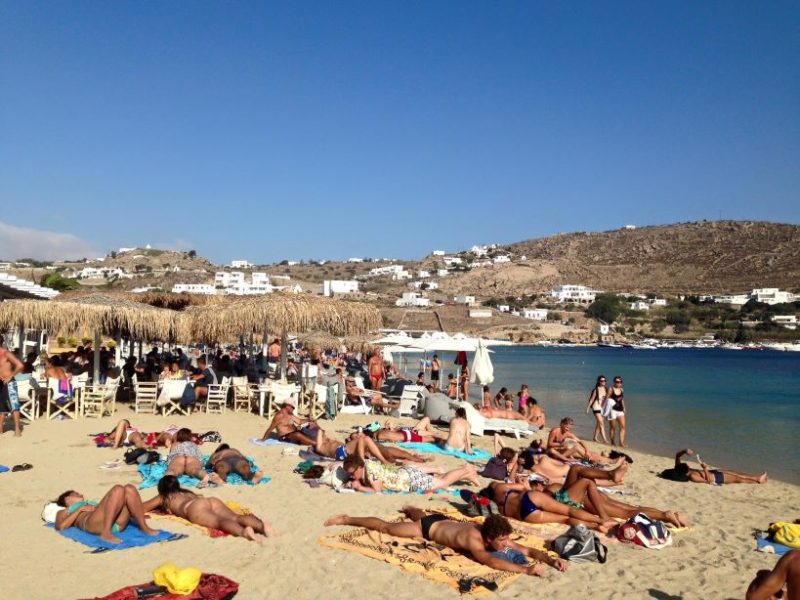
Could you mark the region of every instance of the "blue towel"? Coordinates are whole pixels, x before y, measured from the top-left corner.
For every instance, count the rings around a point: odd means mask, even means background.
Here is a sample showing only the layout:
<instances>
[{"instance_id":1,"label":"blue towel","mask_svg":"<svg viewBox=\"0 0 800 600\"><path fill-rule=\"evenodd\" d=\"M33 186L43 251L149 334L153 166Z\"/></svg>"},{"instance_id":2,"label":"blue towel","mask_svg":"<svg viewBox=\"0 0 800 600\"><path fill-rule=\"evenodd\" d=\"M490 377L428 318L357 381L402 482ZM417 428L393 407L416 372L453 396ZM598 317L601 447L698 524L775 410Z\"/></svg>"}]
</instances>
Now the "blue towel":
<instances>
[{"instance_id":1,"label":"blue towel","mask_svg":"<svg viewBox=\"0 0 800 600\"><path fill-rule=\"evenodd\" d=\"M488 460L493 456L489 453L473 447L473 454L469 454L459 451L446 450L436 444L430 443L402 442L397 444L397 446L406 449L423 453L432 453L453 456L469 461L483 461Z\"/></svg>"},{"instance_id":2,"label":"blue towel","mask_svg":"<svg viewBox=\"0 0 800 600\"><path fill-rule=\"evenodd\" d=\"M780 556L784 555L793 549L792 548L768 539L765 534L762 534L763 537L759 537L756 539L757 543L757 550L763 552L771 553Z\"/></svg>"},{"instance_id":3,"label":"blue towel","mask_svg":"<svg viewBox=\"0 0 800 600\"><path fill-rule=\"evenodd\" d=\"M6 472L10 470L7 466L1 465L0 466L0 473L2 473Z\"/></svg>"},{"instance_id":4,"label":"blue towel","mask_svg":"<svg viewBox=\"0 0 800 600\"><path fill-rule=\"evenodd\" d=\"M160 479L166 474L167 468L167 463L163 461L150 464L139 465L138 470L143 479L139 486L139 489L145 489L157 486ZM255 485L259 483L269 483L270 477L264 477L259 481L245 481L239 474L231 473L227 479L227 484L234 485ZM180 485L184 487L196 487L200 480L196 478L181 474L178 478ZM259 471L252 457L247 457L254 471ZM207 464L209 456L204 456L204 464ZM206 470L210 472L207 466Z\"/></svg>"},{"instance_id":5,"label":"blue towel","mask_svg":"<svg viewBox=\"0 0 800 600\"><path fill-rule=\"evenodd\" d=\"M105 541L95 534L88 533L76 527L72 527L56 532L65 537L95 549L94 554L110 550L119 550L162 542L179 540L189 536L182 534L178 534L167 531L160 530L156 536L145 535L134 523L130 523L123 531L116 535L123 541L119 544L113 544ZM55 529L54 524L46 524L47 527Z\"/></svg>"}]
</instances>

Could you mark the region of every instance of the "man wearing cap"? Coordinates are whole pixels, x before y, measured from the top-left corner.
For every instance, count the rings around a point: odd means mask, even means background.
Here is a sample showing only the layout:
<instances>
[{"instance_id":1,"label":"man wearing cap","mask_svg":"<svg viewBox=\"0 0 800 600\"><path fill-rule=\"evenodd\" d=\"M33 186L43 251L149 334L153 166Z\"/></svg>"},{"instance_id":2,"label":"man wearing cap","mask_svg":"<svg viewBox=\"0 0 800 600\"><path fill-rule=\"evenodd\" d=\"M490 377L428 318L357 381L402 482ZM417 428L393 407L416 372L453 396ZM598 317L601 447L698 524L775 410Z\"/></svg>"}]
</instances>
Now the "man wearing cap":
<instances>
[{"instance_id":1,"label":"man wearing cap","mask_svg":"<svg viewBox=\"0 0 800 600\"><path fill-rule=\"evenodd\" d=\"M280 404L280 408L273 418L270 424L264 434L259 440L263 441L267 440L273 431L277 432L278 440L303 445L314 445L316 441L316 434L318 430L314 420L309 419L305 421L294 415L294 405L289 402Z\"/></svg>"}]
</instances>

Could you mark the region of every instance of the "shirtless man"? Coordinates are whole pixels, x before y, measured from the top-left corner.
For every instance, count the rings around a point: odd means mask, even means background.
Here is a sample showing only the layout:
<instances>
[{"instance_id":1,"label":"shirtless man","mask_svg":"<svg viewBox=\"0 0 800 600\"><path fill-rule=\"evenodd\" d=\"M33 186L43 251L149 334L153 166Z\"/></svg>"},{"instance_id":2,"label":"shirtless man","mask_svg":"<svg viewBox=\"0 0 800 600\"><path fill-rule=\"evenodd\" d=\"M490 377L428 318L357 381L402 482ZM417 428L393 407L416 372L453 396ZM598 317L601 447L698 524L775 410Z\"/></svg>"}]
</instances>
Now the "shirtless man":
<instances>
[{"instance_id":1,"label":"shirtless man","mask_svg":"<svg viewBox=\"0 0 800 600\"><path fill-rule=\"evenodd\" d=\"M768 480L768 476L766 472L759 475L749 474L728 470L712 469L705 463L700 461L701 469L692 469L681 460L684 455L691 456L697 455L692 449L687 448L678 452L675 458L675 467L669 471L674 471L678 476L675 480L687 481L697 483L720 486L724 484L765 484Z\"/></svg>"},{"instance_id":2,"label":"shirtless man","mask_svg":"<svg viewBox=\"0 0 800 600\"><path fill-rule=\"evenodd\" d=\"M535 462L532 472L540 477L544 478L550 483L564 484L569 474L572 469L581 469L581 477L594 479L597 485L608 487L616 486L622 483L628 464L623 458L608 470L576 465L570 466L561 461L546 455L537 455L533 457Z\"/></svg>"},{"instance_id":3,"label":"shirtless man","mask_svg":"<svg viewBox=\"0 0 800 600\"><path fill-rule=\"evenodd\" d=\"M424 511L412 506L405 506L403 511L408 520L397 523L391 523L375 517L352 517L344 514L331 517L324 522L325 526L345 525L364 528L403 538L420 538L470 555L473 560L494 569L537 576L542 576L545 571L543 562L562 572L566 570L568 564L563 559L552 557L544 551L520 545L511 540L513 529L507 519L499 515L492 515L486 518L482 525L453 521L440 514L428 514ZM497 553L506 553L509 549L534 560L534 564L518 564L500 557Z\"/></svg>"},{"instance_id":4,"label":"shirtless man","mask_svg":"<svg viewBox=\"0 0 800 600\"><path fill-rule=\"evenodd\" d=\"M371 389L374 391L379 392L384 378L384 367L382 357L380 351L376 350L369 359L367 364L371 385Z\"/></svg>"},{"instance_id":5,"label":"shirtless man","mask_svg":"<svg viewBox=\"0 0 800 600\"><path fill-rule=\"evenodd\" d=\"M440 439L430 431L431 420L426 416L411 427L394 427L388 420L384 427L375 432L374 437L377 441L392 442L435 443Z\"/></svg>"},{"instance_id":6,"label":"shirtless man","mask_svg":"<svg viewBox=\"0 0 800 600\"><path fill-rule=\"evenodd\" d=\"M329 437L320 429L314 444L314 451L323 456L337 460L343 460L348 456L355 455L364 460L368 458L374 458L385 464L395 464L402 461L419 462L419 463L428 462L426 458L406 451L399 447L378 445L374 440L362 433L354 433L349 436L346 443Z\"/></svg>"},{"instance_id":7,"label":"shirtless man","mask_svg":"<svg viewBox=\"0 0 800 600\"><path fill-rule=\"evenodd\" d=\"M431 383L434 387L437 392L440 386L440 376L441 364L438 355L434 354L431 363Z\"/></svg>"},{"instance_id":8,"label":"shirtless man","mask_svg":"<svg viewBox=\"0 0 800 600\"><path fill-rule=\"evenodd\" d=\"M513 410L499 409L493 408L490 406L481 406L478 411L487 418L496 418L512 420L517 420L529 422L525 416Z\"/></svg>"},{"instance_id":9,"label":"shirtless man","mask_svg":"<svg viewBox=\"0 0 800 600\"><path fill-rule=\"evenodd\" d=\"M471 432L469 423L466 418L466 410L462 407L455 410L455 417L450 421L448 437L442 447L448 451L457 451L472 454L471 441Z\"/></svg>"},{"instance_id":10,"label":"shirtless man","mask_svg":"<svg viewBox=\"0 0 800 600\"><path fill-rule=\"evenodd\" d=\"M280 405L280 409L275 415L260 441L266 441L274 430L277 434L279 440L297 444L313 446L316 442L316 437L310 437L312 433L316 436L316 432L312 429L317 429L313 420L309 419L305 421L294 415L294 405L288 402ZM308 426L313 424L313 428Z\"/></svg>"},{"instance_id":11,"label":"shirtless man","mask_svg":"<svg viewBox=\"0 0 800 600\"><path fill-rule=\"evenodd\" d=\"M20 416L20 405L17 390L17 386L14 377L23 370L24 365L14 354L4 347L4 338L0 334L0 435L4 430L5 421L7 414L11 413L14 426L14 437L21 437Z\"/></svg>"},{"instance_id":12,"label":"shirtless man","mask_svg":"<svg viewBox=\"0 0 800 600\"><path fill-rule=\"evenodd\" d=\"M552 457L562 461L567 462L577 459L587 459L598 464L607 462L605 458L598 454L590 451L576 435L572 433L573 419L566 417L561 420L559 427L554 427L550 432L547 442L547 453Z\"/></svg>"},{"instance_id":13,"label":"shirtless man","mask_svg":"<svg viewBox=\"0 0 800 600\"><path fill-rule=\"evenodd\" d=\"M791 550L781 557L772 571L760 570L747 589L746 600L771 600L784 597L788 600L800 600L800 550ZM786 585L786 597L781 593Z\"/></svg>"},{"instance_id":14,"label":"shirtless man","mask_svg":"<svg viewBox=\"0 0 800 600\"><path fill-rule=\"evenodd\" d=\"M348 404L355 405L361 405L361 397L369 396L369 400L371 405L376 408L389 409L393 409L399 407L399 402L385 402L382 395L379 391L371 390L365 390L356 386L355 380L352 376L345 379L345 393Z\"/></svg>"}]
</instances>

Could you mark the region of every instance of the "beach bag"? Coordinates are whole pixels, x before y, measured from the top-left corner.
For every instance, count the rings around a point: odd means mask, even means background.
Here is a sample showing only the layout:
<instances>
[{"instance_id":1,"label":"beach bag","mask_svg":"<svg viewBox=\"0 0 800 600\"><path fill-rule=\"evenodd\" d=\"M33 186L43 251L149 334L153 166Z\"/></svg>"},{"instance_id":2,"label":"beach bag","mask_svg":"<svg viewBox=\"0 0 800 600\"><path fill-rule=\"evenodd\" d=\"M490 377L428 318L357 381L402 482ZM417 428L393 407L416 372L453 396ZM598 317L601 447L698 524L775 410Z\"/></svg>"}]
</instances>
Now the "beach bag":
<instances>
[{"instance_id":1,"label":"beach bag","mask_svg":"<svg viewBox=\"0 0 800 600\"><path fill-rule=\"evenodd\" d=\"M560 557L573 562L599 562L602 564L607 561L607 547L603 545L595 534L588 530L585 525L581 525L571 527L566 533L558 537L553 541L552 548Z\"/></svg>"},{"instance_id":2,"label":"beach bag","mask_svg":"<svg viewBox=\"0 0 800 600\"><path fill-rule=\"evenodd\" d=\"M800 524L784 522L776 522L769 525L770 539L776 542L792 548L800 549Z\"/></svg>"},{"instance_id":3,"label":"beach bag","mask_svg":"<svg viewBox=\"0 0 800 600\"><path fill-rule=\"evenodd\" d=\"M159 461L160 457L159 453L155 451L149 451L145 449L135 448L131 448L125 453L124 458L125 463L129 465L140 464L151 464Z\"/></svg>"},{"instance_id":4,"label":"beach bag","mask_svg":"<svg viewBox=\"0 0 800 600\"><path fill-rule=\"evenodd\" d=\"M647 548L656 549L660 549L672 544L672 538L671 533L663 522L651 519L646 515L642 513L638 513L619 526L617 536L618 540L624 543L633 544Z\"/></svg>"},{"instance_id":5,"label":"beach bag","mask_svg":"<svg viewBox=\"0 0 800 600\"><path fill-rule=\"evenodd\" d=\"M222 437L220 433L212 430L202 434L200 437L202 443L218 443L222 441Z\"/></svg>"},{"instance_id":6,"label":"beach bag","mask_svg":"<svg viewBox=\"0 0 800 600\"><path fill-rule=\"evenodd\" d=\"M468 490L462 490L460 497L468 503L467 513L471 516L478 517L486 517L500 514L497 504L493 501L487 498L474 493Z\"/></svg>"},{"instance_id":7,"label":"beach bag","mask_svg":"<svg viewBox=\"0 0 800 600\"><path fill-rule=\"evenodd\" d=\"M508 476L508 470L506 462L499 457L496 456L491 458L479 474L484 477L500 481L505 481Z\"/></svg>"}]
</instances>

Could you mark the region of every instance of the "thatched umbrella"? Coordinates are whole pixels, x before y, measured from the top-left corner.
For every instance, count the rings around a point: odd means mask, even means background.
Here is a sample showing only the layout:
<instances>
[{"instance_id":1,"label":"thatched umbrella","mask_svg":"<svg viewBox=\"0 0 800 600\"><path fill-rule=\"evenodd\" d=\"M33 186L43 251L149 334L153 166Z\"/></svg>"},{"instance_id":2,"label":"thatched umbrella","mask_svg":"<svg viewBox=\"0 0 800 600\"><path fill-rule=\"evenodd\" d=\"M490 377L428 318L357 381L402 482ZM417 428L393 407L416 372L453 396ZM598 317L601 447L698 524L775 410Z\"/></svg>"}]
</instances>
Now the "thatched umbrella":
<instances>
[{"instance_id":1,"label":"thatched umbrella","mask_svg":"<svg viewBox=\"0 0 800 600\"><path fill-rule=\"evenodd\" d=\"M305 346L315 346L322 350L330 348L338 348L341 344L340 338L323 331L311 331L298 335L298 341L302 343Z\"/></svg>"},{"instance_id":2,"label":"thatched umbrella","mask_svg":"<svg viewBox=\"0 0 800 600\"><path fill-rule=\"evenodd\" d=\"M231 301L232 296L222 295L196 294L184 293L161 292L147 292L143 293L131 293L125 294L125 298L135 302L147 304L155 307L181 311L189 307L224 304Z\"/></svg>"},{"instance_id":3,"label":"thatched umbrella","mask_svg":"<svg viewBox=\"0 0 800 600\"><path fill-rule=\"evenodd\" d=\"M51 331L76 331L82 329L88 329L94 332L94 372L95 382L99 377L99 356L100 336L102 332L112 333L123 332L132 337L143 339L174 339L178 332L175 312L125 300L118 297L100 294L64 296L52 301L28 300L14 300L0 303L0 328L18 326Z\"/></svg>"}]
</instances>

